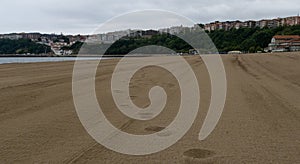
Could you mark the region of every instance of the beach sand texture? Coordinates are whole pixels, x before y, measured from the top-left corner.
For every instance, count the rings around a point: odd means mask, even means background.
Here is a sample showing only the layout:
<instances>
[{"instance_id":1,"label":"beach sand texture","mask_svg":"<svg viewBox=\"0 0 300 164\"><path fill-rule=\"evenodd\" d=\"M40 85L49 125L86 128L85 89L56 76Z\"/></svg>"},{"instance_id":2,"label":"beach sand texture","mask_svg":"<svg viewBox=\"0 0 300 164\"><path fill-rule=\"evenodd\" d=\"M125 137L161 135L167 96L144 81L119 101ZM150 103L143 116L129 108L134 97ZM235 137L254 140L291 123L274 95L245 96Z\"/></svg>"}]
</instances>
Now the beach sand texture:
<instances>
[{"instance_id":1,"label":"beach sand texture","mask_svg":"<svg viewBox=\"0 0 300 164\"><path fill-rule=\"evenodd\" d=\"M199 112L195 122L186 135L178 142L164 151L150 155L140 156L130 156L117 153L106 148L94 141L87 133L81 124L75 110L72 94L72 74L74 62L59 62L16 64L6 64L0 65L0 163L12 163L16 162L25 163L300 163L300 53L285 53L277 54L222 55L227 76L228 88L227 98L223 114L216 128L206 140L198 141L198 134L206 114L210 101L210 83L208 74L204 64L199 57L186 57L187 60L194 70L199 82L201 97ZM106 116L113 125L126 132L136 134L150 134L161 130L169 124L177 114L180 100L180 90L175 78L165 70L157 67L146 67L136 73L132 79L130 86L131 99L138 107L145 107L150 104L148 96L149 89L155 85L159 85L165 88L168 98L165 109L158 117L148 121L137 121L124 116L117 108L112 99L110 88L111 75L117 60L106 60L101 63L96 78L96 90L98 100Z\"/></svg>"}]
</instances>

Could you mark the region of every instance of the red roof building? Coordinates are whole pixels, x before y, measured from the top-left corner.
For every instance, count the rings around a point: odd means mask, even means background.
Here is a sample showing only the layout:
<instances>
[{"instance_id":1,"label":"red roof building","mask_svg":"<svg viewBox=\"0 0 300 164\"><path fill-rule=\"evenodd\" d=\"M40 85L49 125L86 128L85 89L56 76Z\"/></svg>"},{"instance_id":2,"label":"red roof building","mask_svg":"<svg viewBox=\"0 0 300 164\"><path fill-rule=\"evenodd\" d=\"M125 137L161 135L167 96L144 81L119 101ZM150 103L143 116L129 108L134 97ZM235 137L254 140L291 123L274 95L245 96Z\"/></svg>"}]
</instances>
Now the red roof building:
<instances>
[{"instance_id":1,"label":"red roof building","mask_svg":"<svg viewBox=\"0 0 300 164\"><path fill-rule=\"evenodd\" d=\"M269 45L269 50L272 51L300 51L300 36L298 35L275 35L272 39L270 44Z\"/></svg>"}]
</instances>

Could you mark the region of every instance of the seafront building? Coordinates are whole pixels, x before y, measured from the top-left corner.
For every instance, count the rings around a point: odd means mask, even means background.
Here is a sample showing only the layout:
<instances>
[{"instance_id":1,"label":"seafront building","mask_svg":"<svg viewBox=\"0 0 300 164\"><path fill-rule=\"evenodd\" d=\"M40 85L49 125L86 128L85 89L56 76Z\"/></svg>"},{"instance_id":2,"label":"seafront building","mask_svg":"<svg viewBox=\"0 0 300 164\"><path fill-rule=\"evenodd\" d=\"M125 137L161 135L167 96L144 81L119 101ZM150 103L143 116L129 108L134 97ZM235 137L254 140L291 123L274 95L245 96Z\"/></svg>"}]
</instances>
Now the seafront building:
<instances>
[{"instance_id":1,"label":"seafront building","mask_svg":"<svg viewBox=\"0 0 300 164\"><path fill-rule=\"evenodd\" d=\"M275 52L295 51L300 51L300 36L298 35L276 35L272 38L271 42L268 47L268 51Z\"/></svg>"}]
</instances>

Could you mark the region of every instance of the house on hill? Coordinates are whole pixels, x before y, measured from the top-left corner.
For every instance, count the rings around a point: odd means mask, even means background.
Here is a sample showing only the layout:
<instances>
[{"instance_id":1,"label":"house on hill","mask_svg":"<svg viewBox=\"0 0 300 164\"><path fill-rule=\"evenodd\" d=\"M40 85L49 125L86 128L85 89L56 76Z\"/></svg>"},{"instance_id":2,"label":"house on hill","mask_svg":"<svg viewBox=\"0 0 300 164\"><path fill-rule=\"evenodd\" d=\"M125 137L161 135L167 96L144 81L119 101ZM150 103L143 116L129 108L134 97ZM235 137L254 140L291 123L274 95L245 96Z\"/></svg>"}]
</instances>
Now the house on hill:
<instances>
[{"instance_id":1,"label":"house on hill","mask_svg":"<svg viewBox=\"0 0 300 164\"><path fill-rule=\"evenodd\" d=\"M278 52L295 51L300 51L300 36L298 35L276 35L272 38L271 42L268 47L268 50L272 52Z\"/></svg>"}]
</instances>

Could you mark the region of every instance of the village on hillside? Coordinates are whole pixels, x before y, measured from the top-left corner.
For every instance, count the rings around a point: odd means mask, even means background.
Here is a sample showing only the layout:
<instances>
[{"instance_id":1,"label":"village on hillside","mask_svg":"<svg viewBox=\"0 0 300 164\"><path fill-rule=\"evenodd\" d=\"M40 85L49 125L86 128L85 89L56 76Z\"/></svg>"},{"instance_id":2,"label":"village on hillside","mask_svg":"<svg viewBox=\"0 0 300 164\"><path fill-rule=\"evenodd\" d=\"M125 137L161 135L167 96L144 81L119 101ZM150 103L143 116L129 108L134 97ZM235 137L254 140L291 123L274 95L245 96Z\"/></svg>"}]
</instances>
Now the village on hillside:
<instances>
[{"instance_id":1,"label":"village on hillside","mask_svg":"<svg viewBox=\"0 0 300 164\"><path fill-rule=\"evenodd\" d=\"M197 24L193 27L176 26L172 27L155 30L134 30L130 29L121 31L110 32L101 34L85 35L74 35L52 34L28 33L22 33L0 34L0 39L8 39L12 40L25 39L29 39L34 42L45 45L50 46L53 53L57 55L71 55L73 52L69 49L64 49L64 47L70 47L74 44L79 42L83 42L87 41L87 37L89 42L100 42L104 44L111 44L125 36L138 36L148 38L152 36L157 34L168 33L174 35L188 31L193 30L196 26L200 25L205 31L210 32L220 30L228 31L232 29L249 28L274 28L282 26L291 26L300 25L300 16L294 16L290 17L271 19L265 19L257 21L251 20L243 22L241 21L229 21L221 22L217 21L212 23L204 24L206 25ZM296 51L300 51L300 35L275 35L272 39L268 47L264 48L264 52L273 52Z\"/></svg>"}]
</instances>

